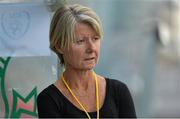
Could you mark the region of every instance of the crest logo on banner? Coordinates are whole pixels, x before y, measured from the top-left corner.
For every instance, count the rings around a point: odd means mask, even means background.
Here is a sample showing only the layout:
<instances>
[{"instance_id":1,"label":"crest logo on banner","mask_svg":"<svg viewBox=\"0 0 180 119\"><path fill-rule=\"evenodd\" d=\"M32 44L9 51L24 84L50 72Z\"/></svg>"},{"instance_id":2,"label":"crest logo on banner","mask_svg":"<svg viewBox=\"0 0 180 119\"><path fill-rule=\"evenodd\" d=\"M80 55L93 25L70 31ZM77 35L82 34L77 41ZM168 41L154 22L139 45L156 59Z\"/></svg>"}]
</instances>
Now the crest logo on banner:
<instances>
[{"instance_id":1,"label":"crest logo on banner","mask_svg":"<svg viewBox=\"0 0 180 119\"><path fill-rule=\"evenodd\" d=\"M24 35L27 31L30 23L30 16L28 12L26 11L11 11L4 13L2 16L2 27L7 36L8 36L13 40L17 40L24 36Z\"/></svg>"},{"instance_id":2,"label":"crest logo on banner","mask_svg":"<svg viewBox=\"0 0 180 119\"><path fill-rule=\"evenodd\" d=\"M12 3L10 4L0 4L0 56L2 57L6 57L11 56L15 57L24 56L48 56L50 55L49 42L49 34L50 18L50 14L45 5L44 4L18 3Z\"/></svg>"}]
</instances>

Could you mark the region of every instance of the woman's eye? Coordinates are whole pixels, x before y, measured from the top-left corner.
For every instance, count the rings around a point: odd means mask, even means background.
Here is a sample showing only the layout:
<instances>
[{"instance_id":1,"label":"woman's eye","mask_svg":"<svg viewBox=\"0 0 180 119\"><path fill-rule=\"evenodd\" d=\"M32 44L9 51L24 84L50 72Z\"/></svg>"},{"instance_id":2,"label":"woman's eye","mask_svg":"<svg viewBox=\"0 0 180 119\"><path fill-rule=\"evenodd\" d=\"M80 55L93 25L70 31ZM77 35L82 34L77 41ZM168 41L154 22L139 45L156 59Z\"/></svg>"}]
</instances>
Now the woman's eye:
<instances>
[{"instance_id":1,"label":"woman's eye","mask_svg":"<svg viewBox=\"0 0 180 119\"><path fill-rule=\"evenodd\" d=\"M95 37L93 38L95 42L96 41L100 39L99 37Z\"/></svg>"},{"instance_id":2,"label":"woman's eye","mask_svg":"<svg viewBox=\"0 0 180 119\"><path fill-rule=\"evenodd\" d=\"M85 40L81 39L83 40L77 40L76 42L77 44L81 44L85 42Z\"/></svg>"}]
</instances>

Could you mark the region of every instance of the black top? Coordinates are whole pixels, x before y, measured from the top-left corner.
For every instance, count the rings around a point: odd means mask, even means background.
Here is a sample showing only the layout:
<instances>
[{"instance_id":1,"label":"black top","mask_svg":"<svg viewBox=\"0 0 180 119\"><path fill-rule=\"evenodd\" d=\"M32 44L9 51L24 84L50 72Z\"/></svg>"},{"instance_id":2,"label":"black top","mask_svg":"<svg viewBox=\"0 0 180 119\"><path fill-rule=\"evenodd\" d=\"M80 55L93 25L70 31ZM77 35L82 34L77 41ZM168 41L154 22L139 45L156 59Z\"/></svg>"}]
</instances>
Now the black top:
<instances>
[{"instance_id":1,"label":"black top","mask_svg":"<svg viewBox=\"0 0 180 119\"><path fill-rule=\"evenodd\" d=\"M117 80L105 78L106 80L106 91L104 103L100 109L99 114L100 114L100 118L136 118L136 115L134 106L132 98L130 93L126 85L123 83ZM48 117L71 118L87 118L87 115L82 111L75 106L58 90L55 85L51 84L38 95L37 101L38 111L38 115L40 118L43 117ZM95 112L89 112L90 117L92 118L96 118L97 113Z\"/></svg>"}]
</instances>

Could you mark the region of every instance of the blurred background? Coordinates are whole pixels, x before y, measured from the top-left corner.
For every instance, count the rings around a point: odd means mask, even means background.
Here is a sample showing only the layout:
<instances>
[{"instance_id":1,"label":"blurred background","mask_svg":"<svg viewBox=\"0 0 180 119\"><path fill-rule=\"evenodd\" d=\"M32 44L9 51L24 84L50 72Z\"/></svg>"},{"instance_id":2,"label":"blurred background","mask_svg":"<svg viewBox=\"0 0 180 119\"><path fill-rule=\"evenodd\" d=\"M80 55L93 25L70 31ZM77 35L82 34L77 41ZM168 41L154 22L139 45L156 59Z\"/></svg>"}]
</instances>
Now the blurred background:
<instances>
[{"instance_id":1,"label":"blurred background","mask_svg":"<svg viewBox=\"0 0 180 119\"><path fill-rule=\"evenodd\" d=\"M25 5L32 4L30 5L40 4L41 7L45 6L49 18L51 18L55 9L62 4L82 4L93 8L101 18L103 24L104 36L101 47L101 54L99 62L96 67L95 70L98 74L125 82L131 91L134 100L137 116L140 118L176 118L180 117L180 0L0 0L0 12L4 5L21 4ZM62 70L54 53L40 54L20 55L9 54L3 55L1 51L0 58L0 76L1 80L0 107L0 117L37 117L36 97L40 91L58 79L59 75ZM0 32L0 50L4 50L3 53L7 51L2 48L2 32ZM3 15L6 11L1 12L1 27L3 27ZM19 41L13 43L16 46Z\"/></svg>"}]
</instances>

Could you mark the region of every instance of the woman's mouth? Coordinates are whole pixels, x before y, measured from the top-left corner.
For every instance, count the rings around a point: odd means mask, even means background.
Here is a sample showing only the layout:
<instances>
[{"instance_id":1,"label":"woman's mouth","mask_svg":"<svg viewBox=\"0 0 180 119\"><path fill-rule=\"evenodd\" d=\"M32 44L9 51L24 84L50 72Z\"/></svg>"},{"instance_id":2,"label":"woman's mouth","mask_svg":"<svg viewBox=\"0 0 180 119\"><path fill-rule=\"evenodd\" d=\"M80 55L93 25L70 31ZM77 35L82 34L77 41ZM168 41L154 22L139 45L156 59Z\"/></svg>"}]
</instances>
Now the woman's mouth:
<instances>
[{"instance_id":1,"label":"woman's mouth","mask_svg":"<svg viewBox=\"0 0 180 119\"><path fill-rule=\"evenodd\" d=\"M94 57L90 58L86 58L85 61L95 60L94 59L96 58Z\"/></svg>"}]
</instances>

